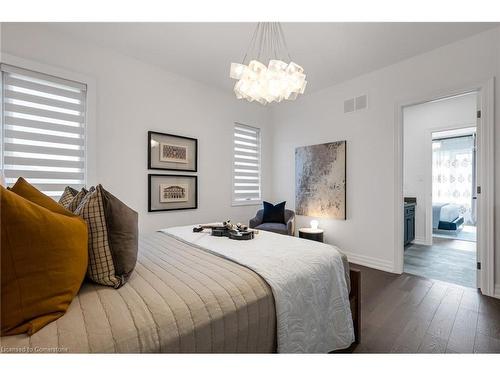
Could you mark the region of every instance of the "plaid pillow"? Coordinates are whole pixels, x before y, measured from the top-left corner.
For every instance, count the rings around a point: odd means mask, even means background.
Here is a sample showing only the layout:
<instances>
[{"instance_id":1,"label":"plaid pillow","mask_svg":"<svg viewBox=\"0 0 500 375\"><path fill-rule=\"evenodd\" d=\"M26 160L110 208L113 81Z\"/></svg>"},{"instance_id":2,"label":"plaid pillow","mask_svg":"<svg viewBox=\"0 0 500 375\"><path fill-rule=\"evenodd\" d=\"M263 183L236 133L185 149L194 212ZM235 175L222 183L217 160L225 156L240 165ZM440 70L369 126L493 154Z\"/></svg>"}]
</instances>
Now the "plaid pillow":
<instances>
[{"instance_id":1,"label":"plaid pillow","mask_svg":"<svg viewBox=\"0 0 500 375\"><path fill-rule=\"evenodd\" d=\"M68 185L65 189L58 202L60 204L66 208L70 204L73 199L78 193L78 191L73 188L69 186Z\"/></svg>"},{"instance_id":2,"label":"plaid pillow","mask_svg":"<svg viewBox=\"0 0 500 375\"><path fill-rule=\"evenodd\" d=\"M98 184L94 190L90 189L74 212L87 222L89 239L89 264L87 274L92 281L104 285L118 288L126 283L136 264L138 245L138 220L137 213L128 207L104 189Z\"/></svg>"},{"instance_id":3,"label":"plaid pillow","mask_svg":"<svg viewBox=\"0 0 500 375\"><path fill-rule=\"evenodd\" d=\"M76 194L70 202L65 207L73 213L84 199L88 192L85 188L82 188L82 190ZM93 190L93 188L90 189Z\"/></svg>"}]
</instances>

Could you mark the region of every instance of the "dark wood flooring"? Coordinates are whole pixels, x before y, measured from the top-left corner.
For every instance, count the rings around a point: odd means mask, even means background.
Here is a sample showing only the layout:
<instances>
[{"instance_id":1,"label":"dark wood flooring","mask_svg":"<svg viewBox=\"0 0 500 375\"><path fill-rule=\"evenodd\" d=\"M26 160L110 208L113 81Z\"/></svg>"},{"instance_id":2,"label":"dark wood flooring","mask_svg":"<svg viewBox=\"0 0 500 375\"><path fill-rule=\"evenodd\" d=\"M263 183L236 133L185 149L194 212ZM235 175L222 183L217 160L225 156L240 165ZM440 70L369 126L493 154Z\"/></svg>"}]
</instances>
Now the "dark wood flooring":
<instances>
[{"instance_id":1,"label":"dark wood flooring","mask_svg":"<svg viewBox=\"0 0 500 375\"><path fill-rule=\"evenodd\" d=\"M361 342L348 351L356 353L500 353L500 300L483 296L474 289L408 274L396 275L352 264L352 268L362 270L362 307Z\"/></svg>"}]
</instances>

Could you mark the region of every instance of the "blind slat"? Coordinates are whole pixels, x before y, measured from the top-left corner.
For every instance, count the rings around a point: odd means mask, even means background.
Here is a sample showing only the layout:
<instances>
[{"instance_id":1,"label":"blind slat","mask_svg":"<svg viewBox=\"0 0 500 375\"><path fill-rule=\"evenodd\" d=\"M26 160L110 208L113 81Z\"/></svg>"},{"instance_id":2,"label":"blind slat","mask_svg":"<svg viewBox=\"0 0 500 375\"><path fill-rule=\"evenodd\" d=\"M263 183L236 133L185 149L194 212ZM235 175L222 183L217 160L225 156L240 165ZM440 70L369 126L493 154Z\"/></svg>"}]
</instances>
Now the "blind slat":
<instances>
[{"instance_id":1,"label":"blind slat","mask_svg":"<svg viewBox=\"0 0 500 375\"><path fill-rule=\"evenodd\" d=\"M252 183L259 182L259 177L257 176L235 176L235 178L234 178L236 183Z\"/></svg>"},{"instance_id":2,"label":"blind slat","mask_svg":"<svg viewBox=\"0 0 500 375\"><path fill-rule=\"evenodd\" d=\"M84 161L59 160L55 160L34 158L30 158L9 156L4 156L4 164L7 165L30 166L52 167L67 168L73 168L84 169Z\"/></svg>"},{"instance_id":3,"label":"blind slat","mask_svg":"<svg viewBox=\"0 0 500 375\"><path fill-rule=\"evenodd\" d=\"M73 138L51 135L34 133L22 131L18 131L6 129L4 134L6 138L10 138L48 142L64 144L78 146L83 146L84 142L83 138Z\"/></svg>"},{"instance_id":4,"label":"blind slat","mask_svg":"<svg viewBox=\"0 0 500 375\"><path fill-rule=\"evenodd\" d=\"M16 178L20 176L27 178L48 179L56 179L54 180L63 179L78 180L83 181L84 177L83 173L54 172L42 171L31 171L11 169L4 168L5 177L12 177Z\"/></svg>"},{"instance_id":5,"label":"blind slat","mask_svg":"<svg viewBox=\"0 0 500 375\"><path fill-rule=\"evenodd\" d=\"M236 175L252 175L259 174L260 171L258 166L254 167L244 166L240 166L236 165L233 170L233 174Z\"/></svg>"},{"instance_id":6,"label":"blind slat","mask_svg":"<svg viewBox=\"0 0 500 375\"><path fill-rule=\"evenodd\" d=\"M18 87L25 89L37 91L44 93L50 94L73 99L82 100L84 99L84 94L81 92L73 92L54 87L48 86L33 82L21 80L16 78L11 77L7 75L5 81L6 85Z\"/></svg>"},{"instance_id":7,"label":"blind slat","mask_svg":"<svg viewBox=\"0 0 500 375\"><path fill-rule=\"evenodd\" d=\"M235 133L241 132L253 134L254 135L259 133L260 129L250 127L242 124L236 123L235 126Z\"/></svg>"},{"instance_id":8,"label":"blind slat","mask_svg":"<svg viewBox=\"0 0 500 375\"><path fill-rule=\"evenodd\" d=\"M24 114L58 120L68 121L78 123L83 123L83 116L78 115L74 115L47 110L9 103L4 103L4 111L9 112Z\"/></svg>"},{"instance_id":9,"label":"blind slat","mask_svg":"<svg viewBox=\"0 0 500 375\"><path fill-rule=\"evenodd\" d=\"M15 117L5 116L5 125L14 125L27 127L37 129L53 131L58 131L68 133L80 134L80 135L84 134L84 127L80 125L78 126L70 126L61 124L57 124L48 122L44 122Z\"/></svg>"},{"instance_id":10,"label":"blind slat","mask_svg":"<svg viewBox=\"0 0 500 375\"><path fill-rule=\"evenodd\" d=\"M250 142L236 140L235 142L235 146L237 147L258 150L260 149L260 146L258 144L254 143L248 143Z\"/></svg>"},{"instance_id":11,"label":"blind slat","mask_svg":"<svg viewBox=\"0 0 500 375\"><path fill-rule=\"evenodd\" d=\"M234 163L234 168L253 169L257 169L259 168L259 164L248 160L243 161L239 161L235 160Z\"/></svg>"},{"instance_id":12,"label":"blind slat","mask_svg":"<svg viewBox=\"0 0 500 375\"><path fill-rule=\"evenodd\" d=\"M247 155L239 154L235 154L234 157L235 161L250 162L258 162L258 157Z\"/></svg>"},{"instance_id":13,"label":"blind slat","mask_svg":"<svg viewBox=\"0 0 500 375\"><path fill-rule=\"evenodd\" d=\"M49 191L64 191L65 187L69 185L67 184L56 183L52 184L38 183L31 182L28 178L27 181L34 185L36 188L45 193ZM84 184L71 184L71 185L74 189L79 190L84 187Z\"/></svg>"},{"instance_id":14,"label":"blind slat","mask_svg":"<svg viewBox=\"0 0 500 375\"><path fill-rule=\"evenodd\" d=\"M83 158L84 154L84 150L76 150L64 149L49 147L37 146L27 145L8 143L4 141L4 150L7 151L19 152L30 153L42 154L55 155L77 157Z\"/></svg>"},{"instance_id":15,"label":"blind slat","mask_svg":"<svg viewBox=\"0 0 500 375\"><path fill-rule=\"evenodd\" d=\"M236 152L241 152L245 154L247 154L251 156L253 155L257 155L259 152L259 150L248 148L244 148L237 146L239 147L235 147L234 150Z\"/></svg>"},{"instance_id":16,"label":"blind slat","mask_svg":"<svg viewBox=\"0 0 500 375\"><path fill-rule=\"evenodd\" d=\"M6 99L12 99L21 100L33 103L55 107L68 110L72 110L76 111L83 112L84 108L83 104L70 103L70 102L59 100L33 95L28 94L20 92L17 92L7 89L4 94Z\"/></svg>"}]
</instances>

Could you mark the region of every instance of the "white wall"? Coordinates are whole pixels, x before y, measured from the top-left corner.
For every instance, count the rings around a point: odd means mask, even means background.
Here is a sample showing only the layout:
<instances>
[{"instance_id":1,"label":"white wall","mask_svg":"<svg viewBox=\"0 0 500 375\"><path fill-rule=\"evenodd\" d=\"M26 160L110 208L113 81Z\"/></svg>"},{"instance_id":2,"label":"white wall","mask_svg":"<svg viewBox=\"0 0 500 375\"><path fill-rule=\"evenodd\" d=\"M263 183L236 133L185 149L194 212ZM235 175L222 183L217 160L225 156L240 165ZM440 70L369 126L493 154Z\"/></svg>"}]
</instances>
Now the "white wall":
<instances>
[{"instance_id":1,"label":"white wall","mask_svg":"<svg viewBox=\"0 0 500 375\"><path fill-rule=\"evenodd\" d=\"M300 146L347 139L347 221L321 220L319 225L324 228L326 241L335 244L348 253L353 261L393 271L395 250L394 227L395 165L395 109L397 103L420 100L446 90L453 90L483 82L494 76L500 76L500 28L449 45L329 88L303 97L292 103L282 103L271 110L274 135L273 200L286 200L294 205L294 149ZM343 114L343 100L368 93L368 109L348 114ZM500 198L500 153L496 152L496 193ZM496 235L496 253L497 284L500 277L500 236ZM496 224L496 233L500 233L500 207L497 200L495 204ZM496 117L496 149L500 150L500 126L497 112ZM496 108L500 108L500 90L496 85ZM308 225L309 218L299 218L298 227Z\"/></svg>"},{"instance_id":2,"label":"white wall","mask_svg":"<svg viewBox=\"0 0 500 375\"><path fill-rule=\"evenodd\" d=\"M405 197L417 197L417 203L415 217L415 242L428 244L432 244L432 231L427 224L426 220L431 220L432 214L430 209L432 201L432 185L428 179L432 177L431 132L459 127L468 127L476 125L477 95L474 93L469 95L461 96L438 101L405 107L403 112L404 120L403 134L404 138L404 180L403 191Z\"/></svg>"},{"instance_id":3,"label":"white wall","mask_svg":"<svg viewBox=\"0 0 500 375\"><path fill-rule=\"evenodd\" d=\"M231 92L222 92L165 71L156 67L93 45L50 32L37 25L16 25L3 23L2 28L2 52L93 77L96 83L96 158L97 164L95 181L88 181L93 184L99 182L127 204L139 212L140 229L146 232L169 226L230 219L247 222L255 214L256 206L231 207L232 127L234 121L261 127L263 143L263 194L265 199L270 193L270 175L272 133L269 129L268 112L262 106L237 101ZM147 130L177 134L198 138L199 209L195 210L147 213ZM166 171L151 171L150 173L177 173Z\"/></svg>"}]
</instances>

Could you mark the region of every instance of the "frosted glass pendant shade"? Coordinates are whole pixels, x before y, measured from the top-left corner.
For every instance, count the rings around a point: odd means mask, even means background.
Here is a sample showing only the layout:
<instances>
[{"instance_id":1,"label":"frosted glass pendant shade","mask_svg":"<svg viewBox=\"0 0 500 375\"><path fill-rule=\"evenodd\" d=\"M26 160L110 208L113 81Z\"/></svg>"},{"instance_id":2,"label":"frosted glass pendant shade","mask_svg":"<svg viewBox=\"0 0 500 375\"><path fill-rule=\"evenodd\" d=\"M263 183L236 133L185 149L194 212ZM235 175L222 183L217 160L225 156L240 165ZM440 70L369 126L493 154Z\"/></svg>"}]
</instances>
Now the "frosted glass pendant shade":
<instances>
[{"instance_id":1,"label":"frosted glass pendant shade","mask_svg":"<svg viewBox=\"0 0 500 375\"><path fill-rule=\"evenodd\" d=\"M242 77L244 70L246 67L245 65L236 63L231 63L230 74L230 78L238 80Z\"/></svg>"},{"instance_id":2,"label":"frosted glass pendant shade","mask_svg":"<svg viewBox=\"0 0 500 375\"><path fill-rule=\"evenodd\" d=\"M287 65L286 63L280 60L270 60L268 66L268 70L272 72L276 72L283 71L286 69Z\"/></svg>"},{"instance_id":3,"label":"frosted glass pendant shade","mask_svg":"<svg viewBox=\"0 0 500 375\"><path fill-rule=\"evenodd\" d=\"M270 60L267 66L256 60L251 60L248 66L236 63L232 63L230 69L230 78L237 80L234 89L235 94L238 99L245 99L249 101L256 101L264 105L274 102L280 102L283 100L295 100L299 95L304 93L305 89L307 83L303 68L294 62L287 63L280 60Z\"/></svg>"},{"instance_id":4,"label":"frosted glass pendant shade","mask_svg":"<svg viewBox=\"0 0 500 375\"><path fill-rule=\"evenodd\" d=\"M297 64L293 63L295 62L289 62L291 63L287 66L286 70L288 74L301 73L304 71L302 67Z\"/></svg>"}]
</instances>

